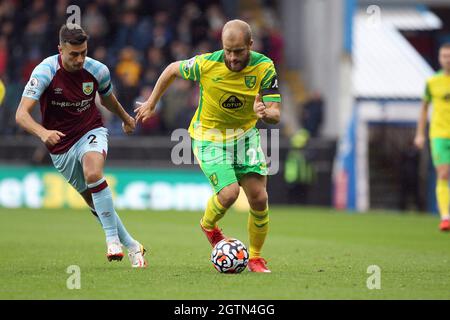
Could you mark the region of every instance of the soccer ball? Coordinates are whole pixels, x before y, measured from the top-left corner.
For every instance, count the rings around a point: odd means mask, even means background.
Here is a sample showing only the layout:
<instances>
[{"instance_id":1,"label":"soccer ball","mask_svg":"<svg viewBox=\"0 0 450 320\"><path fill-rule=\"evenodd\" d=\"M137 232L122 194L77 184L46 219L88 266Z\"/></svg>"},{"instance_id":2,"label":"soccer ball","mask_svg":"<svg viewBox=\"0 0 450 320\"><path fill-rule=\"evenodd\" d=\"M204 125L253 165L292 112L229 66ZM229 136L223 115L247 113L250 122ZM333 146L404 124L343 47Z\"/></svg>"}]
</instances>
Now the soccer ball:
<instances>
[{"instance_id":1,"label":"soccer ball","mask_svg":"<svg viewBox=\"0 0 450 320\"><path fill-rule=\"evenodd\" d=\"M225 239L217 243L213 249L211 255L211 261L216 270L222 273L239 273L243 271L246 267L248 262L248 252L245 246L241 241L237 239L229 238L230 239Z\"/></svg>"}]
</instances>

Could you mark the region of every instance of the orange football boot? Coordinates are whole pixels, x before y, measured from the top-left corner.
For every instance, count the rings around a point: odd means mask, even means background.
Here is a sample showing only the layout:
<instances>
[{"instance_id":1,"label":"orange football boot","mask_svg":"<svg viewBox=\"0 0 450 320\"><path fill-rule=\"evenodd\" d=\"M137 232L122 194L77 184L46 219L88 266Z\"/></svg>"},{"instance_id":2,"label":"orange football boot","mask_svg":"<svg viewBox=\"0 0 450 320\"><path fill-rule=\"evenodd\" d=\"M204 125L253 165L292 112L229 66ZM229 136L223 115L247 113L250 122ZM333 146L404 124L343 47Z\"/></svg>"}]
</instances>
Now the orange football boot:
<instances>
[{"instance_id":1,"label":"orange football boot","mask_svg":"<svg viewBox=\"0 0 450 320\"><path fill-rule=\"evenodd\" d=\"M249 259L248 266L249 271L254 272L265 273L269 273L271 272L267 267L266 265L267 263L265 259L258 257L260 258L253 258Z\"/></svg>"}]
</instances>

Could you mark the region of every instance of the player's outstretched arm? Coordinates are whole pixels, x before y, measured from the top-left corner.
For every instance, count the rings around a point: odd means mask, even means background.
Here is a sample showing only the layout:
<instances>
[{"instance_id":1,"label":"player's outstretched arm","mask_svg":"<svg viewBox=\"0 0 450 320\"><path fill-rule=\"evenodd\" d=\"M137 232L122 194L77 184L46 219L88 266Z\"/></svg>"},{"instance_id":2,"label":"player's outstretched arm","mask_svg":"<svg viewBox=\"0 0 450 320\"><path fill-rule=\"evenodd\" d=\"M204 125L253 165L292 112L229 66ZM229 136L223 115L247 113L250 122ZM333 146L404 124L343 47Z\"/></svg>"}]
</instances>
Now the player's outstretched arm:
<instances>
[{"instance_id":1,"label":"player's outstretched arm","mask_svg":"<svg viewBox=\"0 0 450 320\"><path fill-rule=\"evenodd\" d=\"M277 124L280 120L280 103L278 102L266 102L264 103L261 98L260 94L257 94L254 104L254 110L258 118L269 124Z\"/></svg>"},{"instance_id":2,"label":"player's outstretched arm","mask_svg":"<svg viewBox=\"0 0 450 320\"><path fill-rule=\"evenodd\" d=\"M38 137L47 145L51 146L55 145L60 142L61 138L65 136L65 134L59 131L55 130L48 130L38 123L32 118L31 113L38 101L27 97L22 97L20 103L16 112L16 123L25 130L30 133Z\"/></svg>"},{"instance_id":3,"label":"player's outstretched arm","mask_svg":"<svg viewBox=\"0 0 450 320\"><path fill-rule=\"evenodd\" d=\"M144 121L151 117L156 107L157 103L167 89L176 77L181 77L180 68L181 61L171 63L169 66L167 66L158 79L156 84L149 99L143 103L134 110L136 114L136 122Z\"/></svg>"},{"instance_id":4,"label":"player's outstretched arm","mask_svg":"<svg viewBox=\"0 0 450 320\"><path fill-rule=\"evenodd\" d=\"M101 102L103 106L104 106L111 112L118 116L122 121L122 125L123 131L127 134L131 134L135 129L136 123L133 117L128 114L124 109L117 99L113 93L106 96L100 95Z\"/></svg>"},{"instance_id":5,"label":"player's outstretched arm","mask_svg":"<svg viewBox=\"0 0 450 320\"><path fill-rule=\"evenodd\" d=\"M426 135L425 133L428 116L428 110L429 104L427 101L423 101L419 117L417 124L416 132L415 136L414 141L415 146L419 149L421 149L424 147L426 139Z\"/></svg>"}]
</instances>

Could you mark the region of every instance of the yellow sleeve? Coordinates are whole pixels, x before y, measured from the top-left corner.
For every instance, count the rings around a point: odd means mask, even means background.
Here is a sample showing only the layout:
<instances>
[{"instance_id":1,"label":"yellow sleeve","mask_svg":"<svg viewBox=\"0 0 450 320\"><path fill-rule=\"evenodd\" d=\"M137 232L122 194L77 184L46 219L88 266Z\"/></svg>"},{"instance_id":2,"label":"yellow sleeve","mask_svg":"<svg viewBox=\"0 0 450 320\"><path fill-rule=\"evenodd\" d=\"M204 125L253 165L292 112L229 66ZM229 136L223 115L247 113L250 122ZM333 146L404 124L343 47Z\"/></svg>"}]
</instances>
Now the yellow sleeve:
<instances>
[{"instance_id":1,"label":"yellow sleeve","mask_svg":"<svg viewBox=\"0 0 450 320\"><path fill-rule=\"evenodd\" d=\"M424 93L423 98L424 101L428 103L430 103L432 99L429 83L427 80Z\"/></svg>"},{"instance_id":2,"label":"yellow sleeve","mask_svg":"<svg viewBox=\"0 0 450 320\"><path fill-rule=\"evenodd\" d=\"M190 59L181 61L180 66L180 72L183 78L187 80L198 81L200 81L201 73L201 64L203 59L203 55L198 55Z\"/></svg>"}]
</instances>

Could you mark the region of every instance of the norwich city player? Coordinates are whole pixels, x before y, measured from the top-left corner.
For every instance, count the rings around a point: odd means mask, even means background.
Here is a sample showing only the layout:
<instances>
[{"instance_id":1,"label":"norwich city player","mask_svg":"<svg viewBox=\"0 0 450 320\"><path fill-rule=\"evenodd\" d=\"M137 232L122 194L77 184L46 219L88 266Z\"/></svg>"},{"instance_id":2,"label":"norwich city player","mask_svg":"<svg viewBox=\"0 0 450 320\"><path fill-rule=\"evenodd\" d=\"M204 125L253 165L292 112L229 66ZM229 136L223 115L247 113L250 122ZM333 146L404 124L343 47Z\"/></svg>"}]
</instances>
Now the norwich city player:
<instances>
[{"instance_id":1,"label":"norwich city player","mask_svg":"<svg viewBox=\"0 0 450 320\"><path fill-rule=\"evenodd\" d=\"M433 163L436 169L437 177L436 195L440 214L441 215L440 230L445 231L450 231L449 216L449 207L450 203L449 184L450 146L450 43L442 45L439 51L439 60L442 70L437 73L426 81L426 88L416 134L415 139L415 145L421 149L425 143L425 129L427 121L429 103L432 103L433 109L430 124L430 130L429 134L431 142L431 148Z\"/></svg>"},{"instance_id":2,"label":"norwich city player","mask_svg":"<svg viewBox=\"0 0 450 320\"><path fill-rule=\"evenodd\" d=\"M199 82L200 88L199 105L189 127L193 149L202 170L210 182L215 192L208 202L204 215L200 222L202 228L212 246L225 238L217 224L238 197L241 185L249 201L250 209L248 218L249 246L249 270L253 272L270 272L266 265L266 261L261 257L261 252L268 230L268 197L266 189L266 177L268 170L260 144L259 131L254 127L259 118L267 123L274 124L279 122L281 98L278 89L277 75L272 61L265 56L250 50L253 42L250 27L245 21L234 20L226 23L222 31L223 50L196 56L190 60L174 62L167 67L159 78L152 94L147 101L135 110L137 121L144 121L151 116L158 101L174 79L178 77Z\"/></svg>"}]
</instances>

